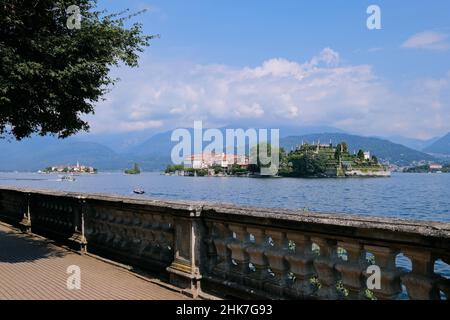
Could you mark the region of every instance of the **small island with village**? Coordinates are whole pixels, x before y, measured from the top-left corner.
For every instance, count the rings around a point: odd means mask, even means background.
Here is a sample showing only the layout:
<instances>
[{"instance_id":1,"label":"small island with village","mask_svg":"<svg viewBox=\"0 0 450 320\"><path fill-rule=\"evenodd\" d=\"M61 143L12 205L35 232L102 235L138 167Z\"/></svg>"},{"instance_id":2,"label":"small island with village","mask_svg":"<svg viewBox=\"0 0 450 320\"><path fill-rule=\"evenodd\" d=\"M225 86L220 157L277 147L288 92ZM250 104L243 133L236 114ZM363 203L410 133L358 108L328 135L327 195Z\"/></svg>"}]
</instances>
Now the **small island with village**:
<instances>
[{"instance_id":1,"label":"small island with village","mask_svg":"<svg viewBox=\"0 0 450 320\"><path fill-rule=\"evenodd\" d=\"M77 161L76 165L58 165L46 167L45 169L37 171L40 173L69 173L73 174L82 173L92 174L97 173L97 169L91 166L82 165L78 162Z\"/></svg>"},{"instance_id":2,"label":"small island with village","mask_svg":"<svg viewBox=\"0 0 450 320\"><path fill-rule=\"evenodd\" d=\"M315 143L310 144L302 142L299 146L289 152L285 152L282 148L272 151L270 145L266 146L269 152L279 152L280 166L276 176L283 177L303 177L318 178L341 177L389 177L391 173L388 167L380 162L375 155L371 155L369 151L360 150L351 154L348 149L347 143L341 142L335 146L331 143L327 144ZM250 161L250 156L213 152L209 153L198 154L187 156L182 164L166 166L165 174L170 175L193 176L235 176L258 177L261 167L259 161Z\"/></svg>"}]
</instances>

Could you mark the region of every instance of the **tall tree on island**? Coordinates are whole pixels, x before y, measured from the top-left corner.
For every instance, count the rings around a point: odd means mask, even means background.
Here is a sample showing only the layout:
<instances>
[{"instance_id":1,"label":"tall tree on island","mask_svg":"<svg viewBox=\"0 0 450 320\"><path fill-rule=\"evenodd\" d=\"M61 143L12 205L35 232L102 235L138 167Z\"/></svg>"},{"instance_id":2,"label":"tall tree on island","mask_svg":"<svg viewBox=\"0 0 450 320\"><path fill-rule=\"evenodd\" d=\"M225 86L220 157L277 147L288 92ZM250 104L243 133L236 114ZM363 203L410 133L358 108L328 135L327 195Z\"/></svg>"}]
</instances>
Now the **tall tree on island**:
<instances>
[{"instance_id":1,"label":"tall tree on island","mask_svg":"<svg viewBox=\"0 0 450 320\"><path fill-rule=\"evenodd\" d=\"M341 156L341 144L338 144L335 149L334 158L337 160L339 160Z\"/></svg>"},{"instance_id":2,"label":"tall tree on island","mask_svg":"<svg viewBox=\"0 0 450 320\"><path fill-rule=\"evenodd\" d=\"M253 147L251 147L249 156L250 164L248 167L249 172L255 173L260 172L262 167L270 168L272 164L268 164L264 165L261 160L259 156L265 156L269 158L272 157L272 153L277 157L280 164L285 156L285 152L283 148L277 148L273 147L270 143L265 142L261 142Z\"/></svg>"},{"instance_id":3,"label":"tall tree on island","mask_svg":"<svg viewBox=\"0 0 450 320\"><path fill-rule=\"evenodd\" d=\"M362 161L364 161L365 157L364 155L364 151L361 149L360 149L357 154L357 158Z\"/></svg>"},{"instance_id":4,"label":"tall tree on island","mask_svg":"<svg viewBox=\"0 0 450 320\"><path fill-rule=\"evenodd\" d=\"M108 75L111 67L121 64L131 67L136 67L138 63L138 55L154 36L142 35L142 26L137 22L126 28L125 22L136 14L129 14L125 11L117 14L110 14L96 10L96 1L90 0L65 1L61 0L41 0L37 1L7 0L0 3L0 136L12 136L19 140L29 136L34 133L41 135L51 134L63 138L89 129L89 124L80 116L94 113L94 105L116 80Z\"/></svg>"},{"instance_id":5,"label":"tall tree on island","mask_svg":"<svg viewBox=\"0 0 450 320\"><path fill-rule=\"evenodd\" d=\"M378 164L379 163L378 159L374 154L372 157L372 161L374 164Z\"/></svg>"}]
</instances>

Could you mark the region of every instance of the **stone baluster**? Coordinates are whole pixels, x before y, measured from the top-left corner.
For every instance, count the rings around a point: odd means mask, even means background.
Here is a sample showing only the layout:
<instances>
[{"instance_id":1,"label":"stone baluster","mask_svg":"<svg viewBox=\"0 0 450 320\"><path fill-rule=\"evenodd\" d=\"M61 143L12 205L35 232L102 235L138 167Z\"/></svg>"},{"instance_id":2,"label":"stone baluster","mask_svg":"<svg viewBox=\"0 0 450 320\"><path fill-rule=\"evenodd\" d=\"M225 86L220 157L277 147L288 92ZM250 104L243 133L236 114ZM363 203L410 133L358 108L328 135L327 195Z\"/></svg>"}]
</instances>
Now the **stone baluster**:
<instances>
[{"instance_id":1,"label":"stone baluster","mask_svg":"<svg viewBox=\"0 0 450 320\"><path fill-rule=\"evenodd\" d=\"M152 252L152 257L156 260L160 259L161 253L161 235L162 231L161 224L161 215L159 214L153 213L152 216L152 223L151 227L152 239L153 239L151 252Z\"/></svg>"},{"instance_id":2,"label":"stone baluster","mask_svg":"<svg viewBox=\"0 0 450 320\"><path fill-rule=\"evenodd\" d=\"M402 283L406 286L409 298L415 300L421 300L440 299L439 294L439 290L437 283L438 278L434 273L434 259L431 252L429 250L425 250L408 248L402 251L404 255L411 259L412 263L412 271L401 276Z\"/></svg>"},{"instance_id":3,"label":"stone baluster","mask_svg":"<svg viewBox=\"0 0 450 320\"><path fill-rule=\"evenodd\" d=\"M213 222L211 221L205 221L206 230L205 237L203 240L206 245L206 261L204 265L204 270L209 274L213 273L213 269L218 263L218 257L216 249L214 245L214 238L218 236L218 234Z\"/></svg>"},{"instance_id":4,"label":"stone baluster","mask_svg":"<svg viewBox=\"0 0 450 320\"><path fill-rule=\"evenodd\" d=\"M129 243L130 241L128 231L128 226L122 224L120 225L116 225L118 232L120 235L120 241L118 244L118 249L122 251L128 251L130 248Z\"/></svg>"},{"instance_id":5,"label":"stone baluster","mask_svg":"<svg viewBox=\"0 0 450 320\"><path fill-rule=\"evenodd\" d=\"M22 231L22 232L29 233L31 232L31 216L30 209L31 195L32 194L28 193L25 195L24 204L25 210L23 210L23 217L19 224Z\"/></svg>"},{"instance_id":6,"label":"stone baluster","mask_svg":"<svg viewBox=\"0 0 450 320\"><path fill-rule=\"evenodd\" d=\"M120 248L121 244L123 240L123 228L119 225L110 223L109 225L112 235L111 243L112 247L116 248Z\"/></svg>"},{"instance_id":7,"label":"stone baluster","mask_svg":"<svg viewBox=\"0 0 450 320\"><path fill-rule=\"evenodd\" d=\"M229 276L231 268L231 253L228 247L228 245L232 239L232 233L225 223L219 222L213 222L213 242L216 252L217 256L217 260L215 265L212 270L215 275L221 278L225 279Z\"/></svg>"},{"instance_id":8,"label":"stone baluster","mask_svg":"<svg viewBox=\"0 0 450 320\"><path fill-rule=\"evenodd\" d=\"M244 279L249 271L249 257L246 251L247 246L249 245L248 236L245 226L230 224L229 228L235 235L228 244L227 247L230 249L232 262L231 267L230 279L235 282L240 284L244 284Z\"/></svg>"},{"instance_id":9,"label":"stone baluster","mask_svg":"<svg viewBox=\"0 0 450 320\"><path fill-rule=\"evenodd\" d=\"M173 226L173 220L170 216L162 215L161 222L161 233L160 237L161 241L161 260L165 262L171 261L173 254L174 239Z\"/></svg>"},{"instance_id":10,"label":"stone baluster","mask_svg":"<svg viewBox=\"0 0 450 320\"><path fill-rule=\"evenodd\" d=\"M205 236L205 232L203 224L200 218L201 216L202 207L191 206L186 210L177 211L177 215L173 215L174 236L173 261L166 269L170 275L170 282L175 285L182 288L185 293L195 298L198 296L201 291L200 282L202 278L201 268L201 264L204 259L204 245L201 240Z\"/></svg>"},{"instance_id":11,"label":"stone baluster","mask_svg":"<svg viewBox=\"0 0 450 320\"><path fill-rule=\"evenodd\" d=\"M101 227L101 232L102 236L100 238L104 245L113 245L113 244L115 237L113 226L113 225L107 222L103 221L102 222L100 225Z\"/></svg>"},{"instance_id":12,"label":"stone baluster","mask_svg":"<svg viewBox=\"0 0 450 320\"><path fill-rule=\"evenodd\" d=\"M248 277L246 278L245 285L261 290L263 289L264 281L268 277L267 267L268 269L268 264L264 254L266 248L265 241L265 237L264 230L260 228L256 227L247 227L247 233L253 235L254 239L250 241L250 242L246 250L248 254L250 263L254 266L254 270L250 270Z\"/></svg>"},{"instance_id":13,"label":"stone baluster","mask_svg":"<svg viewBox=\"0 0 450 320\"><path fill-rule=\"evenodd\" d=\"M363 273L367 264L365 261L365 252L362 245L356 241L338 241L338 246L346 250L347 257L346 261L339 259L335 267L337 271L339 271L341 280L343 285L348 291L347 299L361 299L364 295L365 287Z\"/></svg>"},{"instance_id":14,"label":"stone baluster","mask_svg":"<svg viewBox=\"0 0 450 320\"><path fill-rule=\"evenodd\" d=\"M287 249L286 236L284 232L275 230L266 230L266 238L272 240L265 252L265 255L268 261L270 268L274 275L268 277L265 287L265 290L269 292L278 296L282 296L287 286L287 264L285 258L286 253L287 255Z\"/></svg>"},{"instance_id":15,"label":"stone baluster","mask_svg":"<svg viewBox=\"0 0 450 320\"><path fill-rule=\"evenodd\" d=\"M144 255L146 249L149 244L148 234L147 230L143 227L144 220L142 220L142 224L140 226L136 227L136 234L140 241L138 245L137 252L138 255Z\"/></svg>"},{"instance_id":16,"label":"stone baluster","mask_svg":"<svg viewBox=\"0 0 450 320\"><path fill-rule=\"evenodd\" d=\"M400 280L401 270L396 267L395 261L398 250L394 248L371 245L365 245L364 248L367 251L373 254L375 258L375 265L379 267L381 272L380 279L380 288L371 289L375 294L376 298L381 299L395 299L401 291L401 284ZM364 272L366 279L372 275Z\"/></svg>"},{"instance_id":17,"label":"stone baluster","mask_svg":"<svg viewBox=\"0 0 450 320\"><path fill-rule=\"evenodd\" d=\"M154 252L153 252L155 245L155 236L153 228L154 219L153 221L153 215L149 213L146 213L145 216L142 221L142 228L144 235L142 244L143 248L141 248L142 252L145 257L154 259L156 256Z\"/></svg>"},{"instance_id":18,"label":"stone baluster","mask_svg":"<svg viewBox=\"0 0 450 320\"><path fill-rule=\"evenodd\" d=\"M314 261L314 265L317 275L319 281L321 286L318 291L318 296L323 299L334 299L338 298L336 287L337 281L337 273L335 269L335 266L337 258L337 241L318 237L313 237L312 240L315 243L320 247L320 255Z\"/></svg>"},{"instance_id":19,"label":"stone baluster","mask_svg":"<svg viewBox=\"0 0 450 320\"><path fill-rule=\"evenodd\" d=\"M301 298L308 297L311 293L311 286L309 280L314 273L313 261L314 257L311 250L312 244L309 236L293 232L289 232L286 234L288 241L292 241L293 246L289 252L285 257L289 264L289 269L295 277L289 293L290 297Z\"/></svg>"},{"instance_id":20,"label":"stone baluster","mask_svg":"<svg viewBox=\"0 0 450 320\"><path fill-rule=\"evenodd\" d=\"M72 213L73 233L70 237L69 240L72 246L76 249L84 253L87 251L87 241L85 235L85 219L88 213L88 205L85 199L80 198L78 202L79 208L73 209L68 210Z\"/></svg>"},{"instance_id":21,"label":"stone baluster","mask_svg":"<svg viewBox=\"0 0 450 320\"><path fill-rule=\"evenodd\" d=\"M140 250L142 246L143 240L142 232L140 226L135 222L141 223L140 222L136 217L135 219L134 214L133 214L131 226L130 227L132 231L132 249L134 254L139 254Z\"/></svg>"}]
</instances>

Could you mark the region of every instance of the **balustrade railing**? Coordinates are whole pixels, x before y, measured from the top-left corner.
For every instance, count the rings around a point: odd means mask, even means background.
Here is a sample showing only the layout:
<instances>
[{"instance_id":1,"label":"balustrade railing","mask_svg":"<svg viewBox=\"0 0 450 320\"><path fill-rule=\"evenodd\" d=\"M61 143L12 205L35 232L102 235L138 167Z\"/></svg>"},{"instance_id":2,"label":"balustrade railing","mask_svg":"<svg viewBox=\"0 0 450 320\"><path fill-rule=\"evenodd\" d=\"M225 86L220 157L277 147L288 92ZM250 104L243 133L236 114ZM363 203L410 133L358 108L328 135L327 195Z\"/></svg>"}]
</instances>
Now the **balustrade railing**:
<instances>
[{"instance_id":1,"label":"balustrade railing","mask_svg":"<svg viewBox=\"0 0 450 320\"><path fill-rule=\"evenodd\" d=\"M244 298L250 291L255 297L313 299L445 299L450 296L448 290L450 271L450 265L444 276L435 272L435 266L437 262L444 266L450 263L449 224L432 222L407 221L366 217L344 217L340 215L303 214L277 210L224 208L209 208L204 206L204 216L208 227L209 265L204 276L218 288L217 292L222 292L231 287L230 292L241 292ZM367 285L367 281L373 274L371 266L376 266L380 277L378 286ZM397 263L400 255L410 259L413 269L408 270Z\"/></svg>"},{"instance_id":2,"label":"balustrade railing","mask_svg":"<svg viewBox=\"0 0 450 320\"><path fill-rule=\"evenodd\" d=\"M225 297L291 299L445 299L450 295L450 224L446 223L391 219L333 214L322 214L288 210L249 208L188 202L157 201L123 197L7 188L0 188L0 219L22 227L24 231L31 231L68 244L82 251L89 251L105 257L158 273L194 296L205 290Z\"/></svg>"}]
</instances>

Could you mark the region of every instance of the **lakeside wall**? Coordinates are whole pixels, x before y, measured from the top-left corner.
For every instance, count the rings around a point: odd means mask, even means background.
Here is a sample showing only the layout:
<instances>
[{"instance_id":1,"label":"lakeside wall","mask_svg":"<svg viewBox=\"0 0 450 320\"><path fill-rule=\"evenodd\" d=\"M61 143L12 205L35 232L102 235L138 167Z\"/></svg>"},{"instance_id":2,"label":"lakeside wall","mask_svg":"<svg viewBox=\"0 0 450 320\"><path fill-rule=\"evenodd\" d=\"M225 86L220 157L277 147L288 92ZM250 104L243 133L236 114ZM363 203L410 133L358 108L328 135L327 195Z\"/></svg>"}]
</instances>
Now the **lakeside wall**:
<instances>
[{"instance_id":1,"label":"lakeside wall","mask_svg":"<svg viewBox=\"0 0 450 320\"><path fill-rule=\"evenodd\" d=\"M439 259L450 265L450 223L403 220L350 215L309 213L303 211L242 207L198 202L149 200L99 194L89 194L1 187L0 192L0 220L68 245L82 252L88 251L107 258L157 273L161 277L182 288L187 295L197 296L202 290L226 297L284 299L365 299L372 297L379 299L396 299L404 286L410 299L439 299L450 296L450 281L434 272L435 262ZM381 288L368 292L366 286L368 255L381 271ZM402 254L411 259L412 271L396 267L396 256Z\"/></svg>"}]
</instances>

